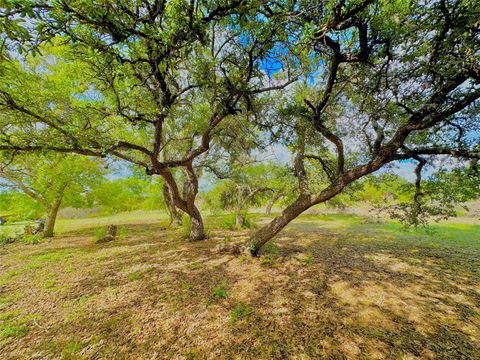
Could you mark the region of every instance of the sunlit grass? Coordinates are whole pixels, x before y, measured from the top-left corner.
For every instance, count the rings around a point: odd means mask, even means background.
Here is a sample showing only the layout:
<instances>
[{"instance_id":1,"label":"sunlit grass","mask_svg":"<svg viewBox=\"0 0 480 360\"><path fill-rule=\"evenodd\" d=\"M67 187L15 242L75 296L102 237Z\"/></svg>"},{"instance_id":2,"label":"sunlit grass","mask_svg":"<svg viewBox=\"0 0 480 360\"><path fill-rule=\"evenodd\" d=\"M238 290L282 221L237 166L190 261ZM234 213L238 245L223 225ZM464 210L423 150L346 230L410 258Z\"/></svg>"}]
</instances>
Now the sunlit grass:
<instances>
[{"instance_id":1,"label":"sunlit grass","mask_svg":"<svg viewBox=\"0 0 480 360\"><path fill-rule=\"evenodd\" d=\"M76 358L80 353L94 357L146 357L154 346L159 355L169 351L190 357L194 348L202 355L217 350L232 358L247 357L254 348L256 358L284 358L285 354L310 354L310 358L323 358L318 349L335 358L344 358L345 343L358 346L367 354L376 352L384 359L391 352L397 357L407 356L413 346L429 349L439 358L455 358L464 353L473 358L479 354L473 339L478 338L479 312L475 290L478 285L479 225L447 222L432 225L429 230L405 231L400 223L376 223L362 216L330 214L305 214L295 220L264 248L260 258L252 258L244 254L236 255L216 250L225 244L246 243L252 229L224 229L223 224L232 215L227 213L204 216L209 239L199 242L185 242L182 227L167 227L167 215L156 210L82 219L59 219L55 238L32 245L10 244L0 248L0 287L5 290L0 296L0 347L27 357L30 350L54 357ZM109 224L119 224L127 233L107 244L94 244L95 232ZM258 213L250 213L250 218L257 228L273 219ZM146 343L145 347L122 347L128 341L132 344ZM459 350L451 350L451 340L460 344ZM114 338L113 346L96 348L97 344L110 344ZM29 318L29 314L40 314L44 317ZM191 329L195 329L195 337L189 336Z\"/></svg>"},{"instance_id":2,"label":"sunlit grass","mask_svg":"<svg viewBox=\"0 0 480 360\"><path fill-rule=\"evenodd\" d=\"M430 224L427 228L407 229L401 224L392 221L386 224L365 224L351 223L349 230L358 233L362 233L368 235L383 235L388 237L392 237L396 240L411 245L417 244L418 245L434 247L443 247L461 249L471 248L480 250L480 225L455 223L450 223Z\"/></svg>"},{"instance_id":3,"label":"sunlit grass","mask_svg":"<svg viewBox=\"0 0 480 360\"><path fill-rule=\"evenodd\" d=\"M480 250L480 224L462 223L463 218L457 218L452 221L447 222L433 223L426 227L421 227L416 229L410 228L405 228L402 224L397 221L390 220L385 223L377 223L371 222L361 216L344 214L333 214L309 215L302 215L292 222L287 229L301 229L316 230L327 229L331 231L345 232L350 234L359 241L366 242L374 242L397 241L399 245L420 245L430 247L440 247L462 249L475 249Z\"/></svg>"},{"instance_id":4,"label":"sunlit grass","mask_svg":"<svg viewBox=\"0 0 480 360\"><path fill-rule=\"evenodd\" d=\"M137 211L133 212L130 212L92 218L68 219L58 219L56 226L56 231L58 234L97 227L111 224L118 225L127 224L146 223L166 221L168 219L168 215L164 212L160 211Z\"/></svg>"},{"instance_id":5,"label":"sunlit grass","mask_svg":"<svg viewBox=\"0 0 480 360\"><path fill-rule=\"evenodd\" d=\"M100 226L104 226L112 224L118 225L127 224L147 223L167 221L169 216L164 212L160 211L135 211L133 212L129 212L97 217L90 217L74 219L66 219L60 218L56 220L55 233L60 235L69 232L87 229L95 228ZM0 234L8 235L21 233L25 225L26 225L32 222L17 222L19 223L7 224L0 226Z\"/></svg>"}]
</instances>

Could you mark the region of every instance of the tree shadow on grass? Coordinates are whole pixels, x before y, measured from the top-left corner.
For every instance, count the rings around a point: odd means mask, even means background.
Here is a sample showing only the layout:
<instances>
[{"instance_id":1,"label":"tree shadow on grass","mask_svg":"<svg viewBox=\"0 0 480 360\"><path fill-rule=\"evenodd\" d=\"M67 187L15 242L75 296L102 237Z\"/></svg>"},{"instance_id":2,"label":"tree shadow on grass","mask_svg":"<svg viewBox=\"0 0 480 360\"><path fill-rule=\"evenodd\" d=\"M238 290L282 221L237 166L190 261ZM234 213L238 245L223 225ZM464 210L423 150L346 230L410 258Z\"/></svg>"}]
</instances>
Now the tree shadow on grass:
<instances>
[{"instance_id":1,"label":"tree shadow on grass","mask_svg":"<svg viewBox=\"0 0 480 360\"><path fill-rule=\"evenodd\" d=\"M480 357L479 281L474 270L480 265L479 253L457 252L451 249L425 248L378 239L365 241L350 233L344 234L333 233L328 235L309 232L298 235L293 242L291 237L279 238L276 242L281 250L282 262L298 253L305 239L311 240L304 247L304 254L312 254L312 264L307 271L309 275L296 279L307 292L310 306L316 303L324 312L326 303L335 315L337 325L345 327L345 332L350 334L350 357L368 353L373 357L382 348L382 357L393 357L406 354L423 358L435 357L453 359ZM311 242L312 237L316 237L317 241Z\"/></svg>"},{"instance_id":2,"label":"tree shadow on grass","mask_svg":"<svg viewBox=\"0 0 480 360\"><path fill-rule=\"evenodd\" d=\"M248 358L252 359L319 358L416 358L469 359L480 357L479 338L479 285L473 269L478 265L478 254L400 244L380 236L366 239L359 234L308 227L308 232L298 228L287 230L275 242L278 249L257 259L214 251L227 237L232 241L245 241L247 233L214 230L210 239L204 242L190 243L181 240L177 230L160 230L154 225L128 225L126 237L105 245L91 245L88 234L77 238L74 256L46 262L49 266L29 270L13 280L23 295L22 303L9 305L13 310L17 306L24 312L37 312L45 315L23 339L9 339L0 352L26 356L33 354L49 357L62 356L73 340L80 345L74 356L89 358L153 357L162 358ZM34 272L53 273L64 288L52 291L32 282ZM40 256L63 249L72 238L65 237L34 254ZM71 264L71 272L66 271L66 264Z\"/></svg>"}]
</instances>

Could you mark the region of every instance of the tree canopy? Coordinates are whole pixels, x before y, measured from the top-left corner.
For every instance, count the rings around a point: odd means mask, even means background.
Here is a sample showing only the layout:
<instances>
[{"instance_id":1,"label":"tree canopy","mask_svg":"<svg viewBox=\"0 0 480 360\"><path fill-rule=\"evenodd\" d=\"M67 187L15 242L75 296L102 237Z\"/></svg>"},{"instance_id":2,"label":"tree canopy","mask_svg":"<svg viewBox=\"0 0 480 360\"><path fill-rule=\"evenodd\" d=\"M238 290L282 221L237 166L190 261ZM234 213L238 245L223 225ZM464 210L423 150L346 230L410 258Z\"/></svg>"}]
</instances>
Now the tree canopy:
<instances>
[{"instance_id":1,"label":"tree canopy","mask_svg":"<svg viewBox=\"0 0 480 360\"><path fill-rule=\"evenodd\" d=\"M33 1L6 1L0 13L3 43L0 70L0 150L9 154L28 152L59 152L98 157L113 156L136 165L150 174L162 176L175 206L192 218L191 239L198 240L205 238L202 218L195 201L199 188L199 175L214 162L221 149L252 140L255 146L266 143L291 149L292 170L297 180L296 194L280 215L253 234L249 248L253 255L292 220L309 208L332 199L357 180L401 160L417 163L414 203L409 209L420 210L425 199L422 188L422 172L428 164L443 156L458 158L458 165L475 169L467 160L480 158L480 122L478 117L480 90L480 2L464 0L362 0L296 1L201 0L185 1L121 0Z\"/></svg>"},{"instance_id":2,"label":"tree canopy","mask_svg":"<svg viewBox=\"0 0 480 360\"><path fill-rule=\"evenodd\" d=\"M80 207L87 202L86 192L99 183L104 173L100 161L94 161L80 156L51 153L47 155L36 154L27 156L23 154L8 159L1 159L0 166L0 186L15 189L33 199L45 212L45 222L44 237L52 237L58 211L62 203L72 206ZM9 207L13 213L18 212L17 204L13 203Z\"/></svg>"}]
</instances>

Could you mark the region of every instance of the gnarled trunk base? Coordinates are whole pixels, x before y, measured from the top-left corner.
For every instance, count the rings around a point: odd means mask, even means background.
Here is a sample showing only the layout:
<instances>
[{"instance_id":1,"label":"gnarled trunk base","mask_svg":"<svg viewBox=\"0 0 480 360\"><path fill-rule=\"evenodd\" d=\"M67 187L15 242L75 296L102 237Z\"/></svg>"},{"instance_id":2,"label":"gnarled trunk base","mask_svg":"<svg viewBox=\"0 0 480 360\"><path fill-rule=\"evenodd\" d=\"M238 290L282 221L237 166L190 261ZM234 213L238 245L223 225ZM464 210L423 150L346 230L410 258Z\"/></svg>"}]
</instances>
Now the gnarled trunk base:
<instances>
[{"instance_id":1,"label":"gnarled trunk base","mask_svg":"<svg viewBox=\"0 0 480 360\"><path fill-rule=\"evenodd\" d=\"M191 220L191 226L189 239L192 241L197 241L204 240L206 237L203 222L201 218L196 218L192 217Z\"/></svg>"},{"instance_id":2,"label":"gnarled trunk base","mask_svg":"<svg viewBox=\"0 0 480 360\"><path fill-rule=\"evenodd\" d=\"M159 174L164 178L168 192L168 196L176 207L184 212L189 216L190 222L190 226L189 239L192 241L197 241L205 239L206 237L203 221L200 211L195 205L195 198L198 192L198 180L191 164L186 167L186 171L188 180L184 184L184 190L183 199L180 197L177 184L172 174L169 170L162 170Z\"/></svg>"},{"instance_id":3,"label":"gnarled trunk base","mask_svg":"<svg viewBox=\"0 0 480 360\"><path fill-rule=\"evenodd\" d=\"M203 220L201 216L200 212L195 206L191 214L188 214L190 218L191 222L190 234L189 239L192 241L198 241L206 239L206 237Z\"/></svg>"}]
</instances>

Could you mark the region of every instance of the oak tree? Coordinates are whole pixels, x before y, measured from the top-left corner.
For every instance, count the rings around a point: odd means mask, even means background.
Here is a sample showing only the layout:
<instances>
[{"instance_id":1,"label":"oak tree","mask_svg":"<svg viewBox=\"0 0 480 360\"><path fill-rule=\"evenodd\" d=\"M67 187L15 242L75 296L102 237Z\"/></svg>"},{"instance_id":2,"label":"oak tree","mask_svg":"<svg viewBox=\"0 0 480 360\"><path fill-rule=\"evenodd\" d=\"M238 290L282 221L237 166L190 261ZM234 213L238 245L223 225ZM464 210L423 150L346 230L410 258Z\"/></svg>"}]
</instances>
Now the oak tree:
<instances>
[{"instance_id":1,"label":"oak tree","mask_svg":"<svg viewBox=\"0 0 480 360\"><path fill-rule=\"evenodd\" d=\"M7 34L10 47L3 59L3 72L0 87L0 104L3 116L1 121L0 150L73 152L91 156L114 156L142 167L150 175L162 175L170 196L176 207L191 217L191 240L205 239L203 220L195 202L198 192L197 161L207 153L223 125L236 113L253 111L258 94L280 89L291 82L287 74L283 83L272 82L259 67L272 44L267 36L255 40L251 34L248 46L239 24L244 22L245 14L254 14L257 3L239 0L219 1L125 1L80 0L76 1L43 1L7 2L10 6L2 10L3 27L13 29ZM35 50L44 56L37 56L36 67L25 65L30 59L23 60L12 54L20 43L19 49ZM186 179L182 187L175 176L175 168L180 168ZM20 17L26 19L23 27L16 22ZM15 36L19 31L24 37Z\"/></svg>"}]
</instances>

